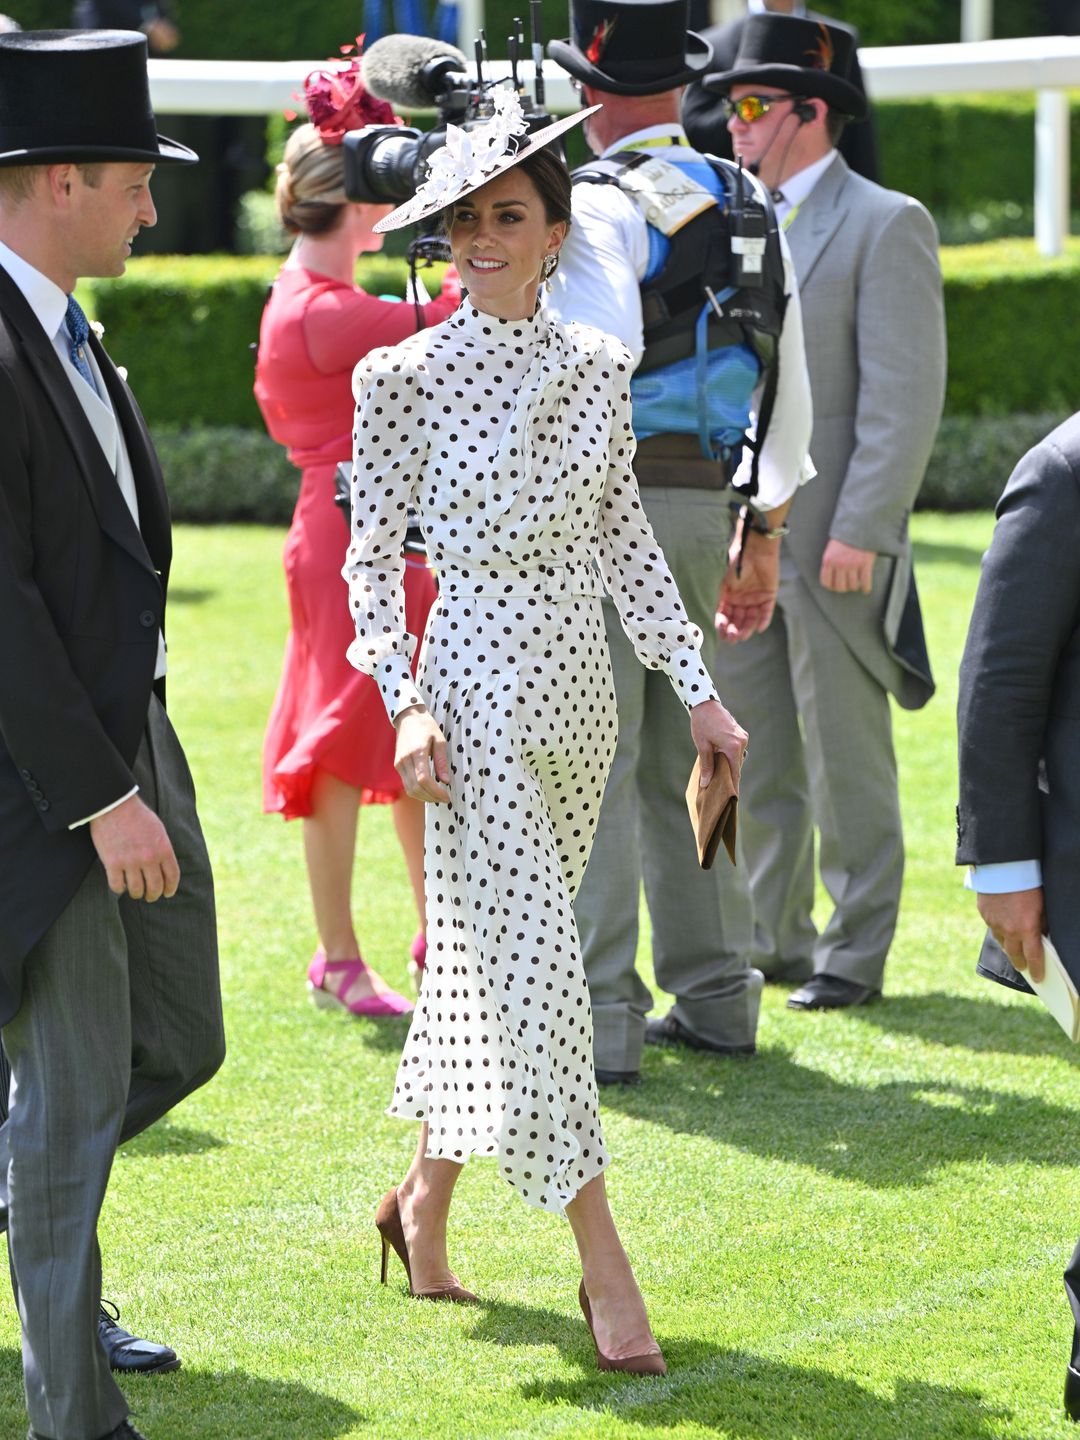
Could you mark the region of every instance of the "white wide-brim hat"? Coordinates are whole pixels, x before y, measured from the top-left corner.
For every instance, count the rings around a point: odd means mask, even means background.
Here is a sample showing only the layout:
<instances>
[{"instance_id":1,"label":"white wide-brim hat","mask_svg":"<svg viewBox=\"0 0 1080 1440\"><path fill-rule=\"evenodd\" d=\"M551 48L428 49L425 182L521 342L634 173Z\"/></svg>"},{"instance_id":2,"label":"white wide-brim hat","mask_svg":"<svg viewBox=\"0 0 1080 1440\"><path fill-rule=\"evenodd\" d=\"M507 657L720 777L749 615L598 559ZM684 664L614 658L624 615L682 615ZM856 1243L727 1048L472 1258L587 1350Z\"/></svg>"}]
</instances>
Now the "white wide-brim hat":
<instances>
[{"instance_id":1,"label":"white wide-brim hat","mask_svg":"<svg viewBox=\"0 0 1080 1440\"><path fill-rule=\"evenodd\" d=\"M376 223L375 232L384 233L426 220L468 195L554 141L602 107L598 105L586 108L529 134L517 93L507 88L495 92L495 112L492 117L468 130L448 124L446 143L430 155L428 177L413 197Z\"/></svg>"}]
</instances>

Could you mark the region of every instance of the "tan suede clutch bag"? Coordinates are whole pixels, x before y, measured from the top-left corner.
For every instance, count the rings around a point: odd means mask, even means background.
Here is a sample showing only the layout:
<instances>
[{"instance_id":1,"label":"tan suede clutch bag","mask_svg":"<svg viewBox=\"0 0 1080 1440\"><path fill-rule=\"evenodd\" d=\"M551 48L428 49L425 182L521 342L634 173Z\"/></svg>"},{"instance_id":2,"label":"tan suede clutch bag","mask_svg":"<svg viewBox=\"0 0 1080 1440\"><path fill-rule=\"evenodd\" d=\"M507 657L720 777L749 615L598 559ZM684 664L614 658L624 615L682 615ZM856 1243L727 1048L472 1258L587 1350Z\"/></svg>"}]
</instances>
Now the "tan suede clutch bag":
<instances>
[{"instance_id":1,"label":"tan suede clutch bag","mask_svg":"<svg viewBox=\"0 0 1080 1440\"><path fill-rule=\"evenodd\" d=\"M736 864L736 843L738 794L727 757L717 752L712 780L704 790L700 784L700 758L695 761L686 792L686 796L691 822L694 830L700 867L707 870L712 866L722 841L732 864Z\"/></svg>"}]
</instances>

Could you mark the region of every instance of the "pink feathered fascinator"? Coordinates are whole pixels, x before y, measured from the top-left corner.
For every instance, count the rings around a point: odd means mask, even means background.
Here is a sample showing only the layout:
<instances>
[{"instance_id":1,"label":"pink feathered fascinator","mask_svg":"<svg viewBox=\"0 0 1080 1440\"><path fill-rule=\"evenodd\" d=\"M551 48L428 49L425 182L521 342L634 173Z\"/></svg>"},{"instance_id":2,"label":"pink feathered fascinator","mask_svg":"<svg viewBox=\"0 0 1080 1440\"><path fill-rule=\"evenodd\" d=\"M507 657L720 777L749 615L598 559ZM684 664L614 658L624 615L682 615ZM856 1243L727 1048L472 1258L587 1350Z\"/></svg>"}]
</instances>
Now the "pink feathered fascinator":
<instances>
[{"instance_id":1,"label":"pink feathered fascinator","mask_svg":"<svg viewBox=\"0 0 1080 1440\"><path fill-rule=\"evenodd\" d=\"M356 44L341 47L344 56L355 50L355 55L340 62L328 61L327 65L311 72L304 80L303 97L310 120L326 144L340 145L346 132L370 125L400 124L390 104L371 95L363 84L361 65L363 36L358 36Z\"/></svg>"}]
</instances>

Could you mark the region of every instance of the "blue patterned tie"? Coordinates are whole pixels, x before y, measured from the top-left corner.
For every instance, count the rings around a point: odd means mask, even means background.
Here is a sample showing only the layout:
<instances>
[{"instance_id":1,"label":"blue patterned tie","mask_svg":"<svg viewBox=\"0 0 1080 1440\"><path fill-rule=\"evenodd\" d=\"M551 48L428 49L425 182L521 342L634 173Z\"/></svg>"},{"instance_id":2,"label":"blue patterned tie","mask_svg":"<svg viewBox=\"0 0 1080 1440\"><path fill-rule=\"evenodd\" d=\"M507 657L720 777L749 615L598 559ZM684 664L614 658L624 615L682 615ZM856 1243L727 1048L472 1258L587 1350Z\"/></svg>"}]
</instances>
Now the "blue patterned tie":
<instances>
[{"instance_id":1,"label":"blue patterned tie","mask_svg":"<svg viewBox=\"0 0 1080 1440\"><path fill-rule=\"evenodd\" d=\"M84 349L89 333L89 324L84 312L72 294L68 299L65 323L72 342L70 349L70 358L77 371L96 393L97 389L93 374L84 353Z\"/></svg>"}]
</instances>

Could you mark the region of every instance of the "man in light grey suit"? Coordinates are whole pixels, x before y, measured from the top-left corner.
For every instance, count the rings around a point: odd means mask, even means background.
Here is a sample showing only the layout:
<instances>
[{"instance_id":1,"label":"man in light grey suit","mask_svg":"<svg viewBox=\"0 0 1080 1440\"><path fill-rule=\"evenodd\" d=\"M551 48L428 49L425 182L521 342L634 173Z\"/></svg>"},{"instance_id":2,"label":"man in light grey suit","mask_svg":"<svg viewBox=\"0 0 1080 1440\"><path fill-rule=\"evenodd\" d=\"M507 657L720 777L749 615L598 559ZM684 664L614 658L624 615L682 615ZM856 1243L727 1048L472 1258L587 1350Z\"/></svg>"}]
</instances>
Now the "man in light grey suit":
<instances>
[{"instance_id":1,"label":"man in light grey suit","mask_svg":"<svg viewBox=\"0 0 1080 1440\"><path fill-rule=\"evenodd\" d=\"M997 526L984 561L961 669L958 707L959 783L957 863L971 865L966 886L978 893L978 909L988 927L978 972L1014 988L1030 989L1020 970L1039 980L1044 973L1043 933L1049 933L1074 981L1080 981L1080 655L1080 413L1061 425L1022 459L1011 476L997 508ZM1080 1420L1080 1243L1064 1276L1075 1321L1071 1360L1066 1372L1065 1407L1072 1420Z\"/></svg>"},{"instance_id":2,"label":"man in light grey suit","mask_svg":"<svg viewBox=\"0 0 1080 1440\"><path fill-rule=\"evenodd\" d=\"M897 918L903 868L903 844L888 696L910 709L924 705L933 691L911 561L908 521L939 423L945 379L945 334L936 230L918 202L854 175L834 149L846 115L858 116L861 97L847 79L851 37L835 27L789 16L762 14L748 19L734 69L703 82L727 97L734 148L771 189L795 264L802 304L814 414L811 454L819 477L795 497L783 550L777 611L770 629L719 657L717 683L768 762L748 765L743 778L740 826L755 911L754 965L772 979L806 981L787 1001L795 1009L835 1008L876 999ZM835 907L821 935L813 924L815 825L820 833L820 873Z\"/></svg>"}]
</instances>

